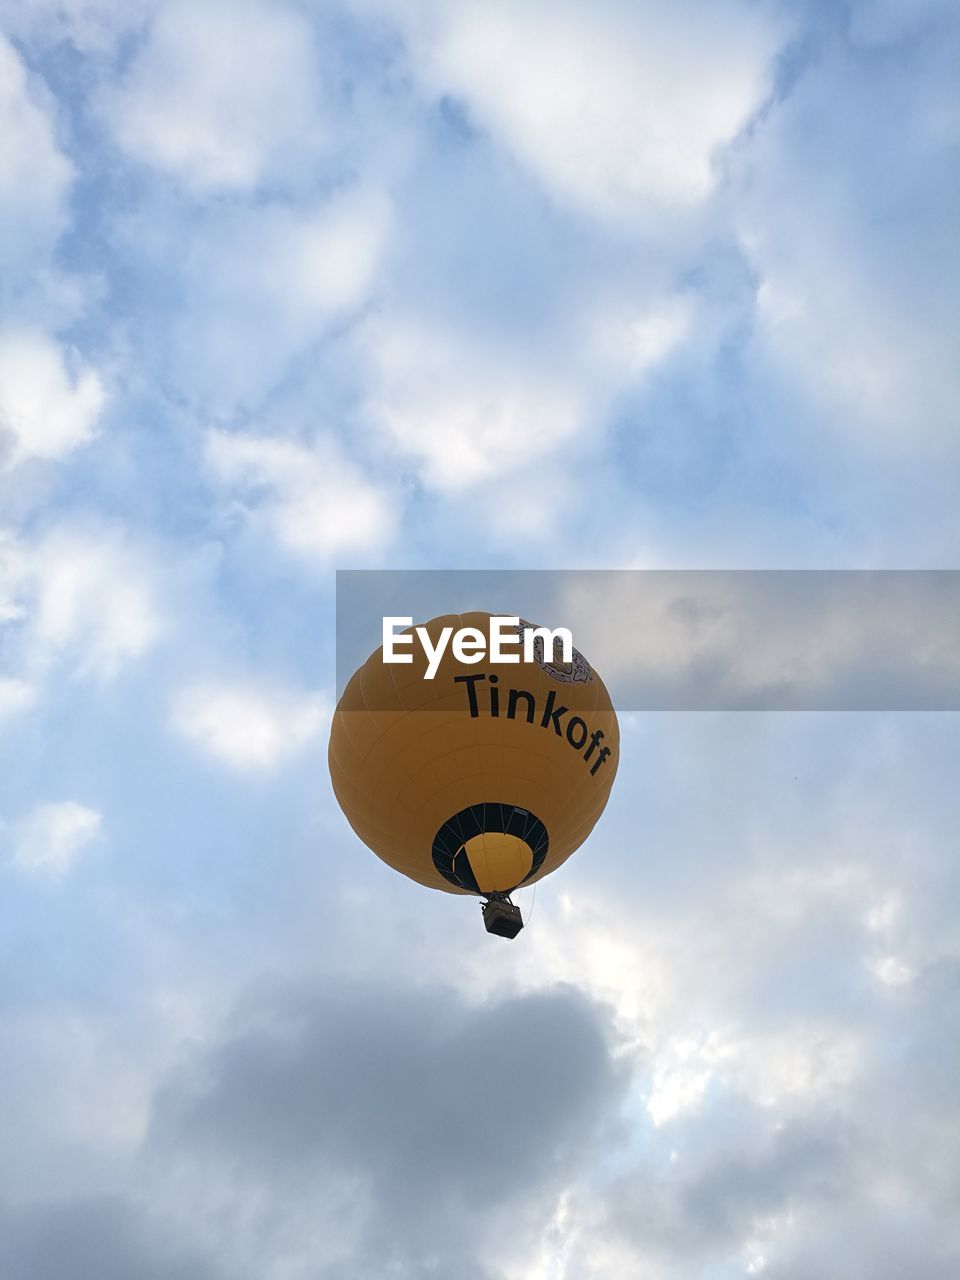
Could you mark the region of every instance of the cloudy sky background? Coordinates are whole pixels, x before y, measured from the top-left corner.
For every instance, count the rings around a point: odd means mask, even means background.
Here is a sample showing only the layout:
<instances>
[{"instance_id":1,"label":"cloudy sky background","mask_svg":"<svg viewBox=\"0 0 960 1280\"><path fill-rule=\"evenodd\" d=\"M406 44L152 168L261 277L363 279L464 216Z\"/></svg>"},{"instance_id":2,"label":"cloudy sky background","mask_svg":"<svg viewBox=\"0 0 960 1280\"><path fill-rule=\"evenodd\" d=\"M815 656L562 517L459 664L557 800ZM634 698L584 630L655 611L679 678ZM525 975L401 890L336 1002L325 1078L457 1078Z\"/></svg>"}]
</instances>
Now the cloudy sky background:
<instances>
[{"instance_id":1,"label":"cloudy sky background","mask_svg":"<svg viewBox=\"0 0 960 1280\"><path fill-rule=\"evenodd\" d=\"M597 1280L954 1278L960 1270L958 723L955 714L636 714L625 717L622 768L606 818L583 853L522 901L531 927L509 946L483 934L475 903L421 890L385 868L352 837L329 795L324 746L334 684L334 567L941 568L957 566L960 367L956 360L960 20L951 0L464 1L0 0L0 1098L0 1271L6 1280L353 1280Z\"/></svg>"}]
</instances>

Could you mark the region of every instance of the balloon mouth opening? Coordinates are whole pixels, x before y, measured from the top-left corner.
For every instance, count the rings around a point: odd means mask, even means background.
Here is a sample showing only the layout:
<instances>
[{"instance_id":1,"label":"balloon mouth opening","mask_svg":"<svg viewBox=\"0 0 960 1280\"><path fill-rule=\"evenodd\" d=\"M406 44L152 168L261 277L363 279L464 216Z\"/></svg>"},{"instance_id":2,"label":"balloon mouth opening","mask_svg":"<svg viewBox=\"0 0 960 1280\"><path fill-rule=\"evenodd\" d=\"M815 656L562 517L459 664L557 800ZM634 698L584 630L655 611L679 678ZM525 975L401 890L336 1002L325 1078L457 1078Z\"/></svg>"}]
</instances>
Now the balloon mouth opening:
<instances>
[{"instance_id":1,"label":"balloon mouth opening","mask_svg":"<svg viewBox=\"0 0 960 1280\"><path fill-rule=\"evenodd\" d=\"M544 823L528 810L497 802L484 802L460 811L447 820L439 829L433 843L433 862L438 872L450 883L457 887L483 896L496 893L508 893L530 879L544 862L549 848L549 839Z\"/></svg>"}]
</instances>

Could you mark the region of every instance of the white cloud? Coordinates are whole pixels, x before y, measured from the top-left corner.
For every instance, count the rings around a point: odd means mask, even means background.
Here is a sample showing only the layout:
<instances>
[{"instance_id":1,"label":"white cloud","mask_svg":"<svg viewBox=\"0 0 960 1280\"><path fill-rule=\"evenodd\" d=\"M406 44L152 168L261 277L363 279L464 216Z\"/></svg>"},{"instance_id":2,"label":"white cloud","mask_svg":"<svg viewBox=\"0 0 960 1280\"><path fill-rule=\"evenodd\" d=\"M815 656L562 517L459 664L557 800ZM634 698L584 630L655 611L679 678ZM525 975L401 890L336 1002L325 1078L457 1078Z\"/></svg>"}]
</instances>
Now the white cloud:
<instances>
[{"instance_id":1,"label":"white cloud","mask_svg":"<svg viewBox=\"0 0 960 1280\"><path fill-rule=\"evenodd\" d=\"M623 300L589 299L562 343L538 347L495 342L410 318L380 318L368 324L361 338L372 371L367 411L395 449L417 460L426 484L453 494L505 476L522 477L525 465L538 458L559 456L587 432L595 441L612 397L624 387L638 382L670 354L689 331L689 307L683 298L666 298L628 306Z\"/></svg>"},{"instance_id":2,"label":"white cloud","mask_svg":"<svg viewBox=\"0 0 960 1280\"><path fill-rule=\"evenodd\" d=\"M868 965L870 972L884 985L895 987L901 987L912 981L916 975L911 965L902 957L894 955L886 955L874 958Z\"/></svg>"},{"instance_id":3,"label":"white cloud","mask_svg":"<svg viewBox=\"0 0 960 1280\"><path fill-rule=\"evenodd\" d=\"M184 690L176 699L171 718L171 727L208 754L236 770L254 772L268 771L299 750L320 732L329 719L329 708L325 697L317 694L304 695L282 690L263 689L254 685L214 684L199 684Z\"/></svg>"},{"instance_id":4,"label":"white cloud","mask_svg":"<svg viewBox=\"0 0 960 1280\"><path fill-rule=\"evenodd\" d=\"M98 375L80 361L73 351L61 349L54 341L37 332L0 332L0 438L5 432L13 436L13 449L8 465L13 465L27 458L55 459L64 455L92 438L106 398L104 387Z\"/></svg>"},{"instance_id":5,"label":"white cloud","mask_svg":"<svg viewBox=\"0 0 960 1280\"><path fill-rule=\"evenodd\" d=\"M32 0L26 5L20 0L0 0L0 18L9 32L26 43L52 44L62 39L68 41L83 53L97 55L110 53L121 40L137 29L162 0Z\"/></svg>"},{"instance_id":6,"label":"white cloud","mask_svg":"<svg viewBox=\"0 0 960 1280\"><path fill-rule=\"evenodd\" d=\"M960 391L949 343L935 322L927 327L921 315L901 309L864 263L857 263L839 246L829 247L819 235L801 248L794 239L786 256L780 257L779 246L754 253L755 260L763 261L765 273L757 295L757 337L766 355L820 405L839 411L839 422L854 436L858 434L876 444L900 445L953 430L950 409Z\"/></svg>"},{"instance_id":7,"label":"white cloud","mask_svg":"<svg viewBox=\"0 0 960 1280\"><path fill-rule=\"evenodd\" d=\"M564 202L601 218L627 222L648 205L691 207L708 195L716 183L715 156L738 133L769 92L773 59L783 34L767 10L733 0L697 7L605 0L587 6L568 0L536 0L520 5L503 0L470 0L456 5L415 0L382 8L403 26L416 71L431 91L465 98L472 115Z\"/></svg>"},{"instance_id":8,"label":"white cloud","mask_svg":"<svg viewBox=\"0 0 960 1280\"><path fill-rule=\"evenodd\" d=\"M712 1075L711 1064L703 1046L694 1037L669 1038L660 1048L652 1064L652 1086L645 1106L654 1126L660 1126L682 1112L699 1104Z\"/></svg>"},{"instance_id":9,"label":"white cloud","mask_svg":"<svg viewBox=\"0 0 960 1280\"><path fill-rule=\"evenodd\" d=\"M143 556L115 535L59 529L34 544L0 537L0 615L17 635L22 677L40 676L55 662L66 662L79 677L111 678L128 662L144 654L157 640L163 627L154 574Z\"/></svg>"},{"instance_id":10,"label":"white cloud","mask_svg":"<svg viewBox=\"0 0 960 1280\"><path fill-rule=\"evenodd\" d=\"M350 189L290 226L288 235L280 240L276 255L270 264L273 290L307 312L330 313L355 306L365 298L374 283L375 271L388 227L389 207L384 197L358 187Z\"/></svg>"},{"instance_id":11,"label":"white cloud","mask_svg":"<svg viewBox=\"0 0 960 1280\"><path fill-rule=\"evenodd\" d=\"M213 477L230 494L238 512L292 552L325 563L342 552L368 550L380 546L392 530L394 520L393 505L387 492L366 478L362 471L346 459L331 438L321 437L307 445L272 436L211 431L206 439L206 458Z\"/></svg>"},{"instance_id":12,"label":"white cloud","mask_svg":"<svg viewBox=\"0 0 960 1280\"><path fill-rule=\"evenodd\" d=\"M13 864L22 871L61 878L74 868L100 831L102 816L98 811L73 801L41 804L12 827Z\"/></svg>"},{"instance_id":13,"label":"white cloud","mask_svg":"<svg viewBox=\"0 0 960 1280\"><path fill-rule=\"evenodd\" d=\"M371 343L375 374L375 386L368 409L398 449L421 462L426 483L450 491L461 490L567 443L582 421L587 400L576 383L559 371L536 370L530 363L486 351L452 335L429 330L414 324L380 328Z\"/></svg>"},{"instance_id":14,"label":"white cloud","mask_svg":"<svg viewBox=\"0 0 960 1280\"><path fill-rule=\"evenodd\" d=\"M608 301L598 300L594 307L588 307L581 323L584 332L583 345L598 368L605 370L613 380L639 379L667 358L690 334L694 319L694 302L688 295L677 294L672 296L649 298L643 307L633 298L618 298Z\"/></svg>"},{"instance_id":15,"label":"white cloud","mask_svg":"<svg viewBox=\"0 0 960 1280\"><path fill-rule=\"evenodd\" d=\"M63 536L46 541L37 557L38 587L35 633L40 643L58 651L72 645L81 647L80 668L84 673L112 675L124 662L145 652L157 637L161 628L157 607L139 564L121 546L105 542L82 541Z\"/></svg>"},{"instance_id":16,"label":"white cloud","mask_svg":"<svg viewBox=\"0 0 960 1280\"><path fill-rule=\"evenodd\" d=\"M951 211L950 163L960 132L953 88L953 64L947 49L925 54L923 78L908 76L902 63L892 60L870 75L837 56L824 58L762 124L743 153L744 170L735 213L742 246L757 276L755 353L780 373L817 412L817 421L862 443L899 450L954 442L960 379L953 341L955 301L944 262L954 229Z\"/></svg>"},{"instance_id":17,"label":"white cloud","mask_svg":"<svg viewBox=\"0 0 960 1280\"><path fill-rule=\"evenodd\" d=\"M49 113L11 44L0 34L0 263L10 272L22 269L25 261L50 248L65 224L67 195L73 172L71 164L57 145Z\"/></svg>"},{"instance_id":18,"label":"white cloud","mask_svg":"<svg viewBox=\"0 0 960 1280\"><path fill-rule=\"evenodd\" d=\"M24 680L7 677L0 677L0 730L4 725L5 721L12 718L22 711L28 709L35 701L36 693L32 686Z\"/></svg>"},{"instance_id":19,"label":"white cloud","mask_svg":"<svg viewBox=\"0 0 960 1280\"><path fill-rule=\"evenodd\" d=\"M862 1068L865 1055L864 1037L851 1027L809 1024L801 1018L793 1018L786 1029L765 1029L742 1033L727 1031L709 1036L703 1056L711 1071L715 1071L733 1089L764 1107L773 1107L795 1098L809 1102L828 1098L854 1082Z\"/></svg>"},{"instance_id":20,"label":"white cloud","mask_svg":"<svg viewBox=\"0 0 960 1280\"><path fill-rule=\"evenodd\" d=\"M239 312L238 324L248 332L254 327L262 342L265 319L294 343L300 330L308 337L316 333L317 322L362 303L372 287L389 220L389 206L382 196L362 188L348 188L319 206L293 209L278 205L227 213L206 223L187 251L193 298L203 312L222 311L221 315L202 314L202 321L218 320L230 327L230 311Z\"/></svg>"},{"instance_id":21,"label":"white cloud","mask_svg":"<svg viewBox=\"0 0 960 1280\"><path fill-rule=\"evenodd\" d=\"M801 1019L792 1019L788 1028L743 1033L725 1028L711 1031L707 1036L668 1036L652 1045L651 1088L645 1105L653 1123L658 1127L701 1104L708 1087L728 1087L762 1107L775 1107L799 1099L808 1102L826 1098L849 1085L856 1078L864 1056L862 1038L853 1030L825 1025L805 1025Z\"/></svg>"},{"instance_id":22,"label":"white cloud","mask_svg":"<svg viewBox=\"0 0 960 1280\"><path fill-rule=\"evenodd\" d=\"M317 53L308 21L291 6L254 0L208 0L203 5L177 2L161 6L145 43L120 88L105 92L102 105L118 143L131 157L172 176L196 193L249 190L272 178L286 176L315 157L328 139L320 99Z\"/></svg>"},{"instance_id":23,"label":"white cloud","mask_svg":"<svg viewBox=\"0 0 960 1280\"><path fill-rule=\"evenodd\" d=\"M250 208L215 206L194 223L167 228L156 250L158 259L180 264L170 283L180 298L175 321L150 348L153 353L167 349L165 374L179 389L212 405L221 414L258 404L288 373L291 361L321 339L333 323L363 305L373 290L390 223L390 204L380 193L363 187L350 187L320 203L297 207L276 203ZM156 228L134 221L125 228L131 245L155 234Z\"/></svg>"}]
</instances>

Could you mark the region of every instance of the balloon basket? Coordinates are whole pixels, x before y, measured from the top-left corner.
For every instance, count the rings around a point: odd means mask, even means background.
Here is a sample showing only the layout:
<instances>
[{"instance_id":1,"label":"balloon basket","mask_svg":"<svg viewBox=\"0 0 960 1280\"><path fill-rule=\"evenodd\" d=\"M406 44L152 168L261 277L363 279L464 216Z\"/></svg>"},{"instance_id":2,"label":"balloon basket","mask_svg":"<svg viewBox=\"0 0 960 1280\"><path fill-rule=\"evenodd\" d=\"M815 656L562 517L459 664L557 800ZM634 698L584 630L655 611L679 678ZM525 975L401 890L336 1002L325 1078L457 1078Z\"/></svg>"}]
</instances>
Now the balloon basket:
<instances>
[{"instance_id":1,"label":"balloon basket","mask_svg":"<svg viewBox=\"0 0 960 1280\"><path fill-rule=\"evenodd\" d=\"M483 904L482 912L486 931L496 936L514 939L523 927L522 915L519 908L507 899L491 898Z\"/></svg>"}]
</instances>

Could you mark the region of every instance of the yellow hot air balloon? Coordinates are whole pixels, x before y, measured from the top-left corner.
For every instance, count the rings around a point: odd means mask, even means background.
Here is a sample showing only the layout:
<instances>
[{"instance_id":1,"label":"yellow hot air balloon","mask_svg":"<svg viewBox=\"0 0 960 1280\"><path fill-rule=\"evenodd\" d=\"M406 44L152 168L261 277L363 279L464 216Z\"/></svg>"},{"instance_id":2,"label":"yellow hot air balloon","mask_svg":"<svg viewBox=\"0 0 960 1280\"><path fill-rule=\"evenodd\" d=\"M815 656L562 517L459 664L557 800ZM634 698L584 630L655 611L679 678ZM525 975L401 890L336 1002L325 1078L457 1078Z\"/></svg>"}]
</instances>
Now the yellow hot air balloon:
<instances>
[{"instance_id":1,"label":"yellow hot air balloon","mask_svg":"<svg viewBox=\"0 0 960 1280\"><path fill-rule=\"evenodd\" d=\"M431 680L424 650L409 646L413 661L405 665L385 662L382 648L374 652L348 682L333 717L328 755L333 790L353 830L385 863L421 884L450 893L473 894L485 898L484 919L489 931L513 938L522 926L520 914L508 895L520 886L532 884L560 866L585 841L605 807L618 765L620 729L604 682L576 649L571 663L554 662L538 640L530 661L503 663L459 661L449 644ZM471 613L436 618L424 625L434 647L443 628L474 627L488 636L491 614ZM520 621L520 637L531 624Z\"/></svg>"}]
</instances>

